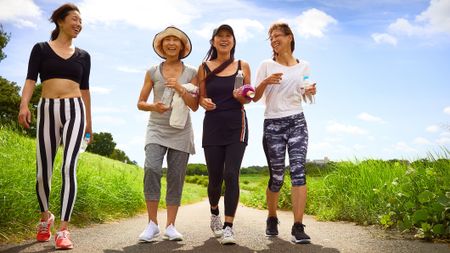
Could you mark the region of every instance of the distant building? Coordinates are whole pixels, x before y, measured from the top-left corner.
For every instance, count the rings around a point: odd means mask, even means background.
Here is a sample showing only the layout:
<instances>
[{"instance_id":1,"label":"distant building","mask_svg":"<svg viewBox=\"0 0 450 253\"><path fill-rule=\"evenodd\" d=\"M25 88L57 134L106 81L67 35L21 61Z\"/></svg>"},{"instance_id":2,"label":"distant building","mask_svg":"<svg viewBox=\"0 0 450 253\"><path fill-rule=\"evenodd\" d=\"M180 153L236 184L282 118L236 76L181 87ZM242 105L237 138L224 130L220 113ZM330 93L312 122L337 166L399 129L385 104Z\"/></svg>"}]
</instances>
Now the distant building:
<instances>
[{"instance_id":1,"label":"distant building","mask_svg":"<svg viewBox=\"0 0 450 253\"><path fill-rule=\"evenodd\" d=\"M316 159L312 160L308 159L305 161L308 163L312 163L320 165L324 165L328 163L330 161L328 157L326 156L322 159Z\"/></svg>"}]
</instances>

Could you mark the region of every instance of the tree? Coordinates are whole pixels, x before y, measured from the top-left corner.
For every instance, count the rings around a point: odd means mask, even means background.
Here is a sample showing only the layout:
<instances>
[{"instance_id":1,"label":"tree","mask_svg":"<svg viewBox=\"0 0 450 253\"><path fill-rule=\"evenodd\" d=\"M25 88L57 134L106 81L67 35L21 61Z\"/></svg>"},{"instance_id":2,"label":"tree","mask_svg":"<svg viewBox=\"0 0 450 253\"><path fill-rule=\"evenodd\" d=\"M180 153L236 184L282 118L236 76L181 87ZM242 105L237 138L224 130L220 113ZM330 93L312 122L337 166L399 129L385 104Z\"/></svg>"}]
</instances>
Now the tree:
<instances>
[{"instance_id":1,"label":"tree","mask_svg":"<svg viewBox=\"0 0 450 253\"><path fill-rule=\"evenodd\" d=\"M97 154L102 156L109 157L111 156L115 148L116 144L113 140L111 133L103 132L99 132L101 133L93 133L93 142L87 147L86 151Z\"/></svg>"},{"instance_id":2,"label":"tree","mask_svg":"<svg viewBox=\"0 0 450 253\"><path fill-rule=\"evenodd\" d=\"M114 149L111 155L110 154L110 158L116 160L129 164L135 164L135 163L131 161L129 157L127 156L125 152L119 149Z\"/></svg>"},{"instance_id":3,"label":"tree","mask_svg":"<svg viewBox=\"0 0 450 253\"><path fill-rule=\"evenodd\" d=\"M19 112L20 98L19 94L20 88L15 82L11 82L4 78L0 76L0 125L9 125L17 123L17 117Z\"/></svg>"},{"instance_id":4,"label":"tree","mask_svg":"<svg viewBox=\"0 0 450 253\"><path fill-rule=\"evenodd\" d=\"M0 23L0 61L1 61L6 58L6 54L3 52L3 48L5 48L10 39L10 35L4 32L3 27Z\"/></svg>"}]
</instances>

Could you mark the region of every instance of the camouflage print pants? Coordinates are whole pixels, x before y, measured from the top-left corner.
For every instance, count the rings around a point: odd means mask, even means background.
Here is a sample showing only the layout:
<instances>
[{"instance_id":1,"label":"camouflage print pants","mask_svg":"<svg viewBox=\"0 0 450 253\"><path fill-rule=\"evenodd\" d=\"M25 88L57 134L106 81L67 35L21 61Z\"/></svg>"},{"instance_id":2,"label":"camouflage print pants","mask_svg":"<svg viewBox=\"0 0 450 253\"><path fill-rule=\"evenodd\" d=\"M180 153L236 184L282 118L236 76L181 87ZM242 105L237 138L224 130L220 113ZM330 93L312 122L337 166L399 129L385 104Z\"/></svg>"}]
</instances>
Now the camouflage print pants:
<instances>
[{"instance_id":1,"label":"camouflage print pants","mask_svg":"<svg viewBox=\"0 0 450 253\"><path fill-rule=\"evenodd\" d=\"M303 113L298 114L281 118L271 119L265 119L264 124L263 145L270 173L269 188L272 192L279 192L283 184L285 167L285 157L286 149L287 147L289 157L290 173L292 186L301 186L306 184L305 166L308 142L308 135L307 124Z\"/></svg>"}]
</instances>

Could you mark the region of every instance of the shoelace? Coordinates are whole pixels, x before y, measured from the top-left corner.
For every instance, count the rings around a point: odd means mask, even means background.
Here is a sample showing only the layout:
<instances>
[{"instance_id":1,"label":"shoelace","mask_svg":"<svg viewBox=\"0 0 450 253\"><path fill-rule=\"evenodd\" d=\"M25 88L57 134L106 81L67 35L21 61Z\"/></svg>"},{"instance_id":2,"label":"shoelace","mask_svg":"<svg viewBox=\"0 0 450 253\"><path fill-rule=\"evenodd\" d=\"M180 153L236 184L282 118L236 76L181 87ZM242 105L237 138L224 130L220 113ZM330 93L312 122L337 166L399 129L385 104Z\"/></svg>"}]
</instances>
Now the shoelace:
<instances>
[{"instance_id":1,"label":"shoelace","mask_svg":"<svg viewBox=\"0 0 450 253\"><path fill-rule=\"evenodd\" d=\"M212 216L211 220L212 219L213 226L215 230L219 230L222 229L221 220L220 222L220 217L218 216Z\"/></svg>"},{"instance_id":2,"label":"shoelace","mask_svg":"<svg viewBox=\"0 0 450 253\"><path fill-rule=\"evenodd\" d=\"M48 231L48 222L40 222L38 225L38 230L41 234L41 232L43 233L47 233Z\"/></svg>"},{"instance_id":3,"label":"shoelace","mask_svg":"<svg viewBox=\"0 0 450 253\"><path fill-rule=\"evenodd\" d=\"M57 233L57 239L61 239L68 238L68 232L66 231L63 232L61 231Z\"/></svg>"},{"instance_id":4,"label":"shoelace","mask_svg":"<svg viewBox=\"0 0 450 253\"><path fill-rule=\"evenodd\" d=\"M226 227L224 230L224 237L231 237L233 236L233 232L231 228L230 227Z\"/></svg>"}]
</instances>

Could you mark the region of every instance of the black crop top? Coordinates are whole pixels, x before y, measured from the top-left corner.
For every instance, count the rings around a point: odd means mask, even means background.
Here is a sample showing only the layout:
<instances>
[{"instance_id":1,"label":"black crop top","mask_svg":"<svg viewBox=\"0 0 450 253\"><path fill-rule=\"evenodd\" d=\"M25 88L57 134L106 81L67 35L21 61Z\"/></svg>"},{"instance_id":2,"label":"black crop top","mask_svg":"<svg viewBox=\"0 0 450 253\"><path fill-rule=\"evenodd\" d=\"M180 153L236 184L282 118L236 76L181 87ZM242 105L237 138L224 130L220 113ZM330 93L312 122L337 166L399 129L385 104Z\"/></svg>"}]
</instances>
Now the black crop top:
<instances>
[{"instance_id":1,"label":"black crop top","mask_svg":"<svg viewBox=\"0 0 450 253\"><path fill-rule=\"evenodd\" d=\"M56 54L47 42L36 43L31 52L28 68L27 79L37 81L38 72L40 75L41 83L49 79L56 78L68 79L78 83L81 90L89 90L90 60L90 55L85 51L75 47L75 51L71 57L67 59L62 58Z\"/></svg>"}]
</instances>

